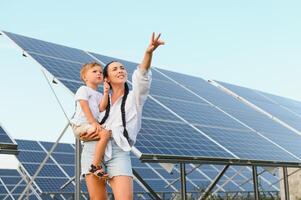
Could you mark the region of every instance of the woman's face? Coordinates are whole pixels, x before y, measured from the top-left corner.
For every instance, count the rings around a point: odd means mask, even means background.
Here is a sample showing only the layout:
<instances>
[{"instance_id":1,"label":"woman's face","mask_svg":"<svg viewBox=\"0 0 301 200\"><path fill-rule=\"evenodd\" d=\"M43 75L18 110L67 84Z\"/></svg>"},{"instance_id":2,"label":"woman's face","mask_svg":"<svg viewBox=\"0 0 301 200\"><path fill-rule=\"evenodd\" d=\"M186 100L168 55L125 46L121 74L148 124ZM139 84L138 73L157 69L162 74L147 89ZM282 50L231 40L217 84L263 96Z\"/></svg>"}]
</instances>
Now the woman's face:
<instances>
[{"instance_id":1,"label":"woman's face","mask_svg":"<svg viewBox=\"0 0 301 200\"><path fill-rule=\"evenodd\" d=\"M117 84L124 84L127 80L127 72L123 65L124 64L122 64L118 62L112 62L108 67L108 74L107 81L112 84L114 85Z\"/></svg>"}]
</instances>

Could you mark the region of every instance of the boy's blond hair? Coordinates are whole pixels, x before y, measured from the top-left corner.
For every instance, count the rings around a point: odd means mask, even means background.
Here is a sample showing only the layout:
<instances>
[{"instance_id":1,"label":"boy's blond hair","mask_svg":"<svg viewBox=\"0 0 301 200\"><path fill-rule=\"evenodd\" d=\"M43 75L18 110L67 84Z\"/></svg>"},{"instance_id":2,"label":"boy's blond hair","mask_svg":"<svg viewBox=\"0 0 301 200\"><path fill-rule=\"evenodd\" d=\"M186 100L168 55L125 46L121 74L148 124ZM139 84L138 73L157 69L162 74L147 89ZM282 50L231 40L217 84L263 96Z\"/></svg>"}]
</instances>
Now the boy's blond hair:
<instances>
[{"instance_id":1,"label":"boy's blond hair","mask_svg":"<svg viewBox=\"0 0 301 200\"><path fill-rule=\"evenodd\" d=\"M92 63L87 63L83 65L80 71L80 76L81 80L85 82L85 81L84 79L86 74L88 70L96 66L101 66L99 67L103 68L101 64L96 62L90 62Z\"/></svg>"}]
</instances>

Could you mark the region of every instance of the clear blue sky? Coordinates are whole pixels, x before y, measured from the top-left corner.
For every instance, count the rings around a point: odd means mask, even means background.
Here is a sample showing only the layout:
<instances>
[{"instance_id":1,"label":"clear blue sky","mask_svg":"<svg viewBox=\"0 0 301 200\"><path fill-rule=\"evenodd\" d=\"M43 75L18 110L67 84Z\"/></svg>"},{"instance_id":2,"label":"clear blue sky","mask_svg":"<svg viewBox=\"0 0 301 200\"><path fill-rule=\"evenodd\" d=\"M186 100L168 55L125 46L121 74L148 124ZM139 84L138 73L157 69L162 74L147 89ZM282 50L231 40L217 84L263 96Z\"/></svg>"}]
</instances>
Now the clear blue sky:
<instances>
[{"instance_id":1,"label":"clear blue sky","mask_svg":"<svg viewBox=\"0 0 301 200\"><path fill-rule=\"evenodd\" d=\"M152 31L162 32L162 38L166 41L166 45L157 51L152 65L187 74L192 74L207 79L215 79L301 100L300 88L301 84L301 28L300 24L301 14L301 1L254 0L250 1L235 0L229 1L222 0L216 1L172 1L168 0L136 1L35 1L31 0L23 1L0 0L0 29L40 39L96 52L133 61L140 61ZM0 104L0 121L14 137L28 139L55 140L66 123L64 116L58 106L37 64L20 56L21 52L12 47L4 38L0 36L0 71L1 75L0 84L1 93ZM73 103L72 96L63 88L57 85L56 90L70 115L73 111ZM70 130L62 141L72 141L72 136Z\"/></svg>"}]
</instances>

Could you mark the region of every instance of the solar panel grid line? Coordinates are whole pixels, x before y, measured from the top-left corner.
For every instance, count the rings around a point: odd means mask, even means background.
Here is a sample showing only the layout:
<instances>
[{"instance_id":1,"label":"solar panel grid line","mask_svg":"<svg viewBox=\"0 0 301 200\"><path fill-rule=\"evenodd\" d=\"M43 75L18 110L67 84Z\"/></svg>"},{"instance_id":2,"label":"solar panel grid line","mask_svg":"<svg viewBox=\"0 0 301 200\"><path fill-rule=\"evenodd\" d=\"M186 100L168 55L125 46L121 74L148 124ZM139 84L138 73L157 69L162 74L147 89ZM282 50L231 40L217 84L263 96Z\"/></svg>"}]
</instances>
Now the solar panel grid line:
<instances>
[{"instance_id":1,"label":"solar panel grid line","mask_svg":"<svg viewBox=\"0 0 301 200\"><path fill-rule=\"evenodd\" d=\"M41 63L39 63L36 59L32 57L32 55L24 50L24 52L28 53L26 54L27 55L25 56L30 58L34 61L39 65L42 67L42 72L45 71L46 71L46 73L50 75L50 73L53 77L53 79L56 78L59 80L65 80L64 78L56 77L51 74L48 70L41 65ZM23 50L21 46L20 46L13 40L9 37L7 35L7 39L8 38L15 44L17 48L21 48ZM46 56L42 54L40 54L36 53L32 52L37 55L42 55L46 57L54 58L58 59L60 59L56 57ZM61 86L62 84L65 88L73 94L75 94L71 92L73 91L70 91L70 89L63 84L61 82ZM69 60L61 59L59 60L62 60L70 62ZM72 80L72 82L76 82L78 81ZM78 62L72 62L75 63L80 63ZM47 79L49 82L48 76ZM82 64L81 62L80 64Z\"/></svg>"},{"instance_id":2,"label":"solar panel grid line","mask_svg":"<svg viewBox=\"0 0 301 200\"><path fill-rule=\"evenodd\" d=\"M196 184L186 175L186 182L188 182L192 184L195 188L197 190L198 190L201 188ZM180 175L181 172L179 171L181 170L176 167L173 169L178 172ZM179 178L178 180L180 180Z\"/></svg>"},{"instance_id":3,"label":"solar panel grid line","mask_svg":"<svg viewBox=\"0 0 301 200\"><path fill-rule=\"evenodd\" d=\"M21 177L26 184L28 184L28 178L30 181L31 177L30 174L29 174L25 168L25 166L24 168L21 162L20 163L20 167L19 165L18 171ZM43 200L40 197L39 192L40 194L42 190L39 187L35 182L32 183L33 185L28 186L28 190L31 190L39 200Z\"/></svg>"},{"instance_id":4,"label":"solar panel grid line","mask_svg":"<svg viewBox=\"0 0 301 200\"><path fill-rule=\"evenodd\" d=\"M199 168L197 168L196 171L206 178L208 180L211 182L213 181L213 178L210 177L204 172ZM226 191L223 187L219 186L221 185L217 183L216 186L216 187L220 188L221 191L226 192ZM195 164L190 164L190 166L195 167Z\"/></svg>"},{"instance_id":5,"label":"solar panel grid line","mask_svg":"<svg viewBox=\"0 0 301 200\"><path fill-rule=\"evenodd\" d=\"M32 181L32 177L29 172L24 165L27 165L24 163L20 162L21 170L22 174L27 176L28 178L29 176L29 182L27 181L25 182L27 183L26 187L31 187L32 187L32 185L28 185L31 181L34 186L36 186L39 191L39 193L42 193L43 190L42 190L37 181L39 181L40 178L44 178L42 177L40 177L36 175L37 179L36 179ZM35 144L37 144L40 149L39 150L35 150L35 152L38 152L39 151L44 153L43 149L39 146L39 143L38 145L36 141ZM53 163L54 164L49 163L51 164L47 163L49 164L44 166L46 167L50 165L55 166L57 166ZM39 165L42 163L37 163L38 168L42 166ZM26 188L23 191L24 193ZM49 178L51 177L47 177L45 178ZM34 174L36 173L35 171ZM41 169L43 169L42 167ZM58 178L60 178L59 176ZM50 178L49 180L51 180Z\"/></svg>"},{"instance_id":6,"label":"solar panel grid line","mask_svg":"<svg viewBox=\"0 0 301 200\"><path fill-rule=\"evenodd\" d=\"M31 177L29 172L26 169L20 161L19 165L20 163L19 170L18 168L19 173L21 176L21 177L25 182L26 184L30 183L27 181L29 180L33 177ZM40 194L42 191L38 185L35 182L31 183L34 185ZM31 184L29 187L30 188L33 190L35 190Z\"/></svg>"},{"instance_id":7,"label":"solar panel grid line","mask_svg":"<svg viewBox=\"0 0 301 200\"><path fill-rule=\"evenodd\" d=\"M206 105L208 104L203 104L205 103L199 102L191 101L183 99L177 99L177 101L185 103L193 104L198 105ZM171 100L175 100L174 98L166 96L159 95L153 94L151 94L151 96L156 97L158 97L162 99Z\"/></svg>"},{"instance_id":8,"label":"solar panel grid line","mask_svg":"<svg viewBox=\"0 0 301 200\"><path fill-rule=\"evenodd\" d=\"M164 108L175 115L177 117L188 125L195 130L200 133L212 142L214 143L228 153L232 156L237 159L239 159L239 157L235 155L235 154L230 151L214 140L206 134L205 133L201 131L193 125L183 118L166 106L151 96L149 94L149 98L150 98L156 102Z\"/></svg>"},{"instance_id":9,"label":"solar panel grid line","mask_svg":"<svg viewBox=\"0 0 301 200\"><path fill-rule=\"evenodd\" d=\"M5 183L3 181L1 177L0 178L0 182L5 189L7 193L7 195L11 197L13 199L14 199L10 191L7 187Z\"/></svg>"},{"instance_id":10,"label":"solar panel grid line","mask_svg":"<svg viewBox=\"0 0 301 200\"><path fill-rule=\"evenodd\" d=\"M134 176L133 179L135 183L136 181L137 185L138 183L140 187L144 189L145 192L149 192L147 188L146 188L144 184L143 184L138 180L139 179ZM139 196L144 199L146 199L144 195L142 194L139 195Z\"/></svg>"},{"instance_id":11,"label":"solar panel grid line","mask_svg":"<svg viewBox=\"0 0 301 200\"><path fill-rule=\"evenodd\" d=\"M24 51L28 54L25 55L32 55L32 54L40 56L54 59L67 62L72 63L79 64L83 65L81 64L85 64L83 62L73 61L75 60L70 60L62 58L52 56L44 54L38 53L39 52L28 51Z\"/></svg>"},{"instance_id":12,"label":"solar panel grid line","mask_svg":"<svg viewBox=\"0 0 301 200\"><path fill-rule=\"evenodd\" d=\"M0 123L0 135L7 137L8 140L11 140L9 141L1 141L1 138L0 141L3 145L4 144L12 144L17 145L16 141L14 140L4 126Z\"/></svg>"},{"instance_id":13,"label":"solar panel grid line","mask_svg":"<svg viewBox=\"0 0 301 200\"><path fill-rule=\"evenodd\" d=\"M237 171L235 172L239 171L240 171L239 177L240 176L245 180L243 181L248 181L248 179L245 175L244 177L244 174L241 172L248 167L245 166L242 166L242 168L241 166L239 170L237 170L233 167L232 166L233 171ZM253 185L252 181L251 183L249 182L247 182L243 184L236 184L240 187L241 187L245 184L248 183ZM259 176L260 178L260 175Z\"/></svg>"},{"instance_id":14,"label":"solar panel grid line","mask_svg":"<svg viewBox=\"0 0 301 200\"><path fill-rule=\"evenodd\" d=\"M86 51L84 52L92 58L99 62L99 63L103 65L104 68L106 64L107 63L102 62L101 60L96 57L91 53L88 51Z\"/></svg>"},{"instance_id":15,"label":"solar panel grid line","mask_svg":"<svg viewBox=\"0 0 301 200\"><path fill-rule=\"evenodd\" d=\"M229 182L233 182L231 183L235 182L233 180L234 177L240 173L239 170L238 172L230 177L226 176L227 180L220 186L224 188ZM236 186L239 186L237 187L243 191L243 192L246 191L235 183ZM217 190L213 191L213 194L217 194L215 193L219 192L219 189L215 189Z\"/></svg>"},{"instance_id":16,"label":"solar panel grid line","mask_svg":"<svg viewBox=\"0 0 301 200\"><path fill-rule=\"evenodd\" d=\"M154 121L163 122L170 122L176 124L182 124L182 125L186 124L186 123L179 121L172 120L166 119L162 119L150 117L143 117L142 115L142 119Z\"/></svg>"},{"instance_id":17,"label":"solar panel grid line","mask_svg":"<svg viewBox=\"0 0 301 200\"><path fill-rule=\"evenodd\" d=\"M279 182L283 180L283 177L281 178L280 179L276 181L271 183L271 186L276 184L281 183ZM301 168L298 169L294 171L289 174L288 173L288 177L296 173L301 170Z\"/></svg>"},{"instance_id":18,"label":"solar panel grid line","mask_svg":"<svg viewBox=\"0 0 301 200\"><path fill-rule=\"evenodd\" d=\"M257 134L262 137L276 146L289 154L295 158L301 161L301 158L300 158L287 150L278 144L266 137L262 134L249 126L248 125L244 123L240 120L229 114L225 111L217 106L211 103L211 102L197 94L193 91L181 84L175 80L169 77L162 72L156 69L156 70L164 76L168 78L175 83L179 85L185 89L189 91L200 98L201 99L211 105L215 107L222 112L236 121L243 125L247 128L253 131ZM232 92L230 91L229 91L230 93Z\"/></svg>"},{"instance_id":19,"label":"solar panel grid line","mask_svg":"<svg viewBox=\"0 0 301 200\"><path fill-rule=\"evenodd\" d=\"M272 102L278 105L282 108L288 111L293 114L299 118L301 118L301 115L297 113L293 110L285 105L283 105L280 103L274 100L268 96L266 96L268 95L264 93L256 90L253 91L255 92L259 95L265 98L271 102Z\"/></svg>"},{"instance_id":20,"label":"solar panel grid line","mask_svg":"<svg viewBox=\"0 0 301 200\"><path fill-rule=\"evenodd\" d=\"M18 187L24 180L21 178L19 182L16 184L14 186L10 191L10 194L13 194L14 192ZM6 200L8 198L8 194L7 196L2 200Z\"/></svg>"},{"instance_id":21,"label":"solar panel grid line","mask_svg":"<svg viewBox=\"0 0 301 200\"><path fill-rule=\"evenodd\" d=\"M272 186L272 183L268 180L262 175L259 175L260 180L261 179L275 189L275 190L280 191L280 188L279 188L273 184ZM249 167L246 168L251 172L252 172L252 169ZM245 178L247 179L246 176ZM243 177L243 174L242 175Z\"/></svg>"},{"instance_id":22,"label":"solar panel grid line","mask_svg":"<svg viewBox=\"0 0 301 200\"><path fill-rule=\"evenodd\" d=\"M230 176L229 178L225 173L224 176L227 180L227 181L231 182L238 187L241 191L245 191L245 189L241 187L234 181L233 180ZM216 170L218 172L219 172L221 171L217 169L214 165L209 165ZM221 185L221 189L222 188L225 186ZM237 175L239 174L238 172Z\"/></svg>"},{"instance_id":23,"label":"solar panel grid line","mask_svg":"<svg viewBox=\"0 0 301 200\"><path fill-rule=\"evenodd\" d=\"M163 176L149 164L147 163L144 164L148 167L156 174L168 185L169 183L169 181ZM170 186L175 192L179 192L179 190L172 185Z\"/></svg>"},{"instance_id":24,"label":"solar panel grid line","mask_svg":"<svg viewBox=\"0 0 301 200\"><path fill-rule=\"evenodd\" d=\"M84 51L79 49L53 43L44 41L42 40L32 38L25 36L12 33L4 31L1 32L3 33L17 43L20 48L28 52L40 53L46 55L51 55L55 57L62 58L73 61L75 60L84 63L89 62L91 61L91 57L87 55ZM35 45L32 44L35 43Z\"/></svg>"},{"instance_id":25,"label":"solar panel grid line","mask_svg":"<svg viewBox=\"0 0 301 200\"><path fill-rule=\"evenodd\" d=\"M253 179L251 176L250 178L244 177L246 176L242 173L241 172L241 176L245 178L245 181L240 184L242 186L248 184L252 184L253 186ZM258 173L258 175L257 175L259 180L263 180L264 181L263 177L264 178L262 174L264 173ZM248 170L251 175L252 171L251 167L245 167L247 168L244 168ZM275 191L280 191L278 187L277 189L275 186L274 190L275 188ZM271 187L270 185L269 188Z\"/></svg>"},{"instance_id":26,"label":"solar panel grid line","mask_svg":"<svg viewBox=\"0 0 301 200\"><path fill-rule=\"evenodd\" d=\"M51 154L50 159L52 159L56 165L61 171L68 179L72 179L71 178L67 173L53 157ZM45 153L49 153L48 152L44 147L38 140L37 142L41 147L44 151ZM72 180L72 184L75 185L75 184Z\"/></svg>"},{"instance_id":27,"label":"solar panel grid line","mask_svg":"<svg viewBox=\"0 0 301 200\"><path fill-rule=\"evenodd\" d=\"M232 91L218 82L216 81L210 81L213 83L217 85L224 91L236 98L240 99L241 101L259 112L263 113L264 114L273 120L285 127L297 134L301 136L301 132L285 122L272 114L268 112L262 108L256 105L247 99Z\"/></svg>"}]
</instances>

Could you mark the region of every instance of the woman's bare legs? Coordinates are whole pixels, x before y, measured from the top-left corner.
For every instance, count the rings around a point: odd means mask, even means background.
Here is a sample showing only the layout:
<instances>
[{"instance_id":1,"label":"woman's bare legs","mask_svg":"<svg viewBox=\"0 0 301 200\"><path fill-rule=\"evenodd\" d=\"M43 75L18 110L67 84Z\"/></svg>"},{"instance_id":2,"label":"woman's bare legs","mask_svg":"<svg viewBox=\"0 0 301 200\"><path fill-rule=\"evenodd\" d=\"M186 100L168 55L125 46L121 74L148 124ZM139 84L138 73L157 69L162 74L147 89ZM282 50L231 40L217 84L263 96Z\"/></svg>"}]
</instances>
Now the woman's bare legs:
<instances>
[{"instance_id":1,"label":"woman's bare legs","mask_svg":"<svg viewBox=\"0 0 301 200\"><path fill-rule=\"evenodd\" d=\"M85 178L90 198L90 200L107 200L107 196L106 185L105 181L100 179L97 177L91 174L87 174Z\"/></svg>"},{"instance_id":2,"label":"woman's bare legs","mask_svg":"<svg viewBox=\"0 0 301 200\"><path fill-rule=\"evenodd\" d=\"M132 177L128 176L116 176L109 180L109 182L111 187L114 195L114 199L117 200L133 200L133 181Z\"/></svg>"}]
</instances>

